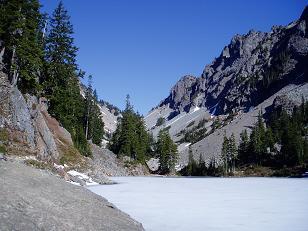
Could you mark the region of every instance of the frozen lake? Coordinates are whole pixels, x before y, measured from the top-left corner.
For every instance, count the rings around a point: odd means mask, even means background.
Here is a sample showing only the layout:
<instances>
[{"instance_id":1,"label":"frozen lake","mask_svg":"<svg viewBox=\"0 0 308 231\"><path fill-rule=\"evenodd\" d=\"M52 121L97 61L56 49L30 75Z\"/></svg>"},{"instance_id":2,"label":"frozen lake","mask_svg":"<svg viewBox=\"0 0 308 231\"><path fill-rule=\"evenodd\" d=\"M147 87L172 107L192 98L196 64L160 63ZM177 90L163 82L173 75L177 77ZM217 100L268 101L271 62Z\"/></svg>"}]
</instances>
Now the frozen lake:
<instances>
[{"instance_id":1,"label":"frozen lake","mask_svg":"<svg viewBox=\"0 0 308 231\"><path fill-rule=\"evenodd\" d=\"M268 178L177 178L155 177L113 177L112 179L120 184L113 185L93 186L88 189L104 197L135 219L143 224L145 229L151 231L175 231L186 230L197 231L220 230L237 231L241 230L258 231L264 230L275 231L308 231L308 179Z\"/></svg>"}]
</instances>

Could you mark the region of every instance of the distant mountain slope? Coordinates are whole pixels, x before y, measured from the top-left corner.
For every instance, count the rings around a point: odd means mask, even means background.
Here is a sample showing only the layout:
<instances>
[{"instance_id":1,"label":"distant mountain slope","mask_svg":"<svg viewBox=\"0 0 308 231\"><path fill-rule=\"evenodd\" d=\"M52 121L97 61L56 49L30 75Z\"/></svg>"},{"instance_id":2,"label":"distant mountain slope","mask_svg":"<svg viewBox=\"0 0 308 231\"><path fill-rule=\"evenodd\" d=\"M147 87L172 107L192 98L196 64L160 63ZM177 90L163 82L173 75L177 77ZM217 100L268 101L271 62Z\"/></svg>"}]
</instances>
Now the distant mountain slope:
<instances>
[{"instance_id":1,"label":"distant mountain slope","mask_svg":"<svg viewBox=\"0 0 308 231\"><path fill-rule=\"evenodd\" d=\"M307 97L306 84L308 77L308 7L306 7L299 19L286 26L274 26L270 32L258 32L251 30L245 35L237 35L233 37L229 45L224 48L219 57L205 67L200 77L185 76L180 79L171 90L169 96L165 99L145 117L147 127L155 135L163 128L169 130L174 140L183 143L189 131L191 136L195 136L194 143L204 139L208 140L214 130L218 132L233 119L240 115L244 117L263 103L282 89L290 85L303 86L301 93L293 95L289 100L297 101L303 97ZM195 146L194 153L204 153L208 148L203 145ZM211 154L219 152L221 147L218 145L215 150L210 150ZM159 118L165 118L165 123L156 125ZM180 146L181 152L187 149L187 143ZM236 134L241 131L232 127ZM253 124L252 120L249 126ZM212 143L208 141L208 145Z\"/></svg>"},{"instance_id":2,"label":"distant mountain slope","mask_svg":"<svg viewBox=\"0 0 308 231\"><path fill-rule=\"evenodd\" d=\"M103 122L105 123L104 129L107 134L111 134L115 131L117 126L118 118L121 117L121 113L120 109L104 100L100 100L98 104L99 107L101 112ZM84 84L80 83L80 92L83 97L85 97L86 87Z\"/></svg>"}]
</instances>

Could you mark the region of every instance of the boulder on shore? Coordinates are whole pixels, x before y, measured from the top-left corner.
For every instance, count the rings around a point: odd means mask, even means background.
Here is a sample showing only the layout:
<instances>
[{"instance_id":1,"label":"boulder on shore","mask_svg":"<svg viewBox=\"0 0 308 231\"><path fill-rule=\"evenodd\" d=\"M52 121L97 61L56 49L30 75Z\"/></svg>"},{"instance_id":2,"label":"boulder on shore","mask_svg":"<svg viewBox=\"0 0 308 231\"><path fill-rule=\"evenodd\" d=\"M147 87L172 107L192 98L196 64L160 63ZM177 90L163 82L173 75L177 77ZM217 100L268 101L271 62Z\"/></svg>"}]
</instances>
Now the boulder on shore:
<instances>
[{"instance_id":1,"label":"boulder on shore","mask_svg":"<svg viewBox=\"0 0 308 231\"><path fill-rule=\"evenodd\" d=\"M20 163L9 161L4 162L0 161L0 188L0 218L1 230L32 230L30 231L39 230L102 230L143 230L142 225L134 220L126 214L119 210L105 199L91 192L85 188L78 186L72 185L46 171L35 169Z\"/></svg>"}]
</instances>

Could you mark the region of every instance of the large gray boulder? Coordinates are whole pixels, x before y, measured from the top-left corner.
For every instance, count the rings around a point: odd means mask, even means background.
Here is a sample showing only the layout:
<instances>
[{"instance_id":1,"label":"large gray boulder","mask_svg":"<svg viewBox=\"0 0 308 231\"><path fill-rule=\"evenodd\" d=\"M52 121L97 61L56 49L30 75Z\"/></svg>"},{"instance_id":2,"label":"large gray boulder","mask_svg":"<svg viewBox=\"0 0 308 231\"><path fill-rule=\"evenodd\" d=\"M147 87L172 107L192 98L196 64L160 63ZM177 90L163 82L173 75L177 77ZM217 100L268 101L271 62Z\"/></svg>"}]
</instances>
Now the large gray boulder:
<instances>
[{"instance_id":1,"label":"large gray boulder","mask_svg":"<svg viewBox=\"0 0 308 231\"><path fill-rule=\"evenodd\" d=\"M55 230L75 231L77 230L84 231L104 230L108 231L119 230L125 230L129 231L138 230L143 230L142 225L134 220L126 214L119 210L105 199L91 192L85 188L78 186L72 185L45 171L34 169L19 163L8 162L0 162L0 183L1 187L0 194L0 231L7 231L14 230L18 231Z\"/></svg>"}]
</instances>

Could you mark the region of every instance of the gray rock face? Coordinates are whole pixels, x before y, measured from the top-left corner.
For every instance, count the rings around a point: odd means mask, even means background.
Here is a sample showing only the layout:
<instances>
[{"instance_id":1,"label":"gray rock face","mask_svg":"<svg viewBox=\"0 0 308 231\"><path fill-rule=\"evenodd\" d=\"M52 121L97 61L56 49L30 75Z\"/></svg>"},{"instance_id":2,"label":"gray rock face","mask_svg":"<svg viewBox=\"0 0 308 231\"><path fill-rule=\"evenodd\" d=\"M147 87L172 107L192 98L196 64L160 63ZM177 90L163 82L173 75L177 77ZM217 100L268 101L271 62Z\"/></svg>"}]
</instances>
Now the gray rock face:
<instances>
[{"instance_id":1,"label":"gray rock face","mask_svg":"<svg viewBox=\"0 0 308 231\"><path fill-rule=\"evenodd\" d=\"M142 225L131 218L126 214L119 210L105 199L97 195L82 187L72 185L54 176L47 172L31 168L19 163L14 163L9 161L5 162L0 162L0 182L1 186L0 195L0 230L29 230L33 231L40 230L78 230L82 231L87 230L125 230L129 231L134 230L143 230Z\"/></svg>"},{"instance_id":2,"label":"gray rock face","mask_svg":"<svg viewBox=\"0 0 308 231\"><path fill-rule=\"evenodd\" d=\"M27 103L33 123L35 131L36 137L36 147L38 151L39 155L42 159L47 159L51 158L54 159L58 159L59 157L59 153L52 133L48 127L46 123L45 119L42 113L44 112L47 113L47 108L45 107L43 102L39 102L39 101L36 97L28 95L26 95L27 101Z\"/></svg>"},{"instance_id":3,"label":"gray rock face","mask_svg":"<svg viewBox=\"0 0 308 231\"><path fill-rule=\"evenodd\" d=\"M152 172L155 172L159 170L160 162L159 164L159 159L155 158L150 158L152 159L149 159L146 163L149 168Z\"/></svg>"},{"instance_id":4,"label":"gray rock face","mask_svg":"<svg viewBox=\"0 0 308 231\"><path fill-rule=\"evenodd\" d=\"M250 30L246 35L237 35L233 37L229 45L224 48L219 57L215 59L212 63L206 66L201 76L197 78L190 76L186 76L179 80L171 90L170 95L158 106L161 107L167 105L174 111L178 113L183 111L188 112L191 108L197 106L206 108L213 114L218 115L240 110L248 110L251 106L255 106L288 84L297 82L301 83L308 80L308 73L307 68L308 64L308 36L307 29L308 25L306 8L300 19L286 26L273 27L271 32L267 33Z\"/></svg>"},{"instance_id":5,"label":"gray rock face","mask_svg":"<svg viewBox=\"0 0 308 231\"><path fill-rule=\"evenodd\" d=\"M118 158L114 153L107 149L99 147L95 144L91 144L91 150L94 157L90 160L90 166L92 166L90 170L86 174L93 178L94 181L99 182L103 181L105 183L111 183L105 180L106 176L118 176L141 175L148 175L149 173L147 169L141 164L135 165L131 165L127 163L123 160Z\"/></svg>"},{"instance_id":6,"label":"gray rock face","mask_svg":"<svg viewBox=\"0 0 308 231\"><path fill-rule=\"evenodd\" d=\"M33 125L31 115L25 99L19 90L15 87L11 86L6 75L0 71L0 95L1 99L0 110L0 124L1 128L6 130L9 134L9 141L12 146L16 143L23 144L21 148L30 152L34 152L36 146L35 139L35 129Z\"/></svg>"},{"instance_id":7,"label":"gray rock face","mask_svg":"<svg viewBox=\"0 0 308 231\"><path fill-rule=\"evenodd\" d=\"M169 95L170 105L168 105L172 108L177 108L180 110L185 110L188 105L190 106L192 98L191 95L192 95L194 90L192 87L196 84L197 78L193 76L184 76L179 80L171 90L170 97Z\"/></svg>"},{"instance_id":8,"label":"gray rock face","mask_svg":"<svg viewBox=\"0 0 308 231\"><path fill-rule=\"evenodd\" d=\"M73 144L70 134L65 129L61 127L57 121L47 113L46 99L38 99L34 96L24 95L15 87L10 84L6 75L2 72L0 72L0 128L8 134L7 140L3 141L7 148L9 153L16 155L20 154L21 155L32 154L43 160L58 160L60 156L59 146L64 145L68 146Z\"/></svg>"},{"instance_id":9,"label":"gray rock face","mask_svg":"<svg viewBox=\"0 0 308 231\"><path fill-rule=\"evenodd\" d=\"M280 95L276 97L273 103L273 107L277 110L282 110L286 111L291 114L294 108L300 106L303 101L307 102L308 100L308 87L304 85L302 85L291 91L287 93L289 94L286 94Z\"/></svg>"}]
</instances>

